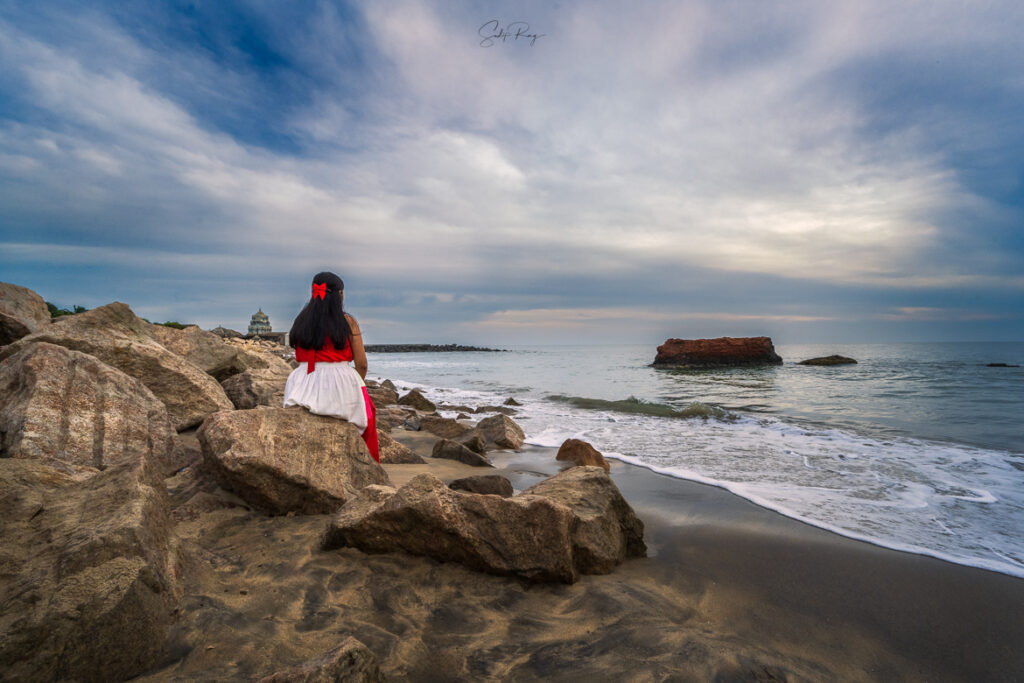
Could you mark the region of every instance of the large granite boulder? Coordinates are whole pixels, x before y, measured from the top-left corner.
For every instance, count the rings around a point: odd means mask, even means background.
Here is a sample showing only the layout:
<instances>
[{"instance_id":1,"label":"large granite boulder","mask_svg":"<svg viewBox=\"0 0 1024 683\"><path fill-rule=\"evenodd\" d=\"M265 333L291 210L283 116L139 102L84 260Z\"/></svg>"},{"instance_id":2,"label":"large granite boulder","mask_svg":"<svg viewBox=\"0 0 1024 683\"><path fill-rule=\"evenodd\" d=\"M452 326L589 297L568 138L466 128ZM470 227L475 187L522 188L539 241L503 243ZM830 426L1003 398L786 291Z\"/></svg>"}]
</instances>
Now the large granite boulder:
<instances>
[{"instance_id":1,"label":"large granite boulder","mask_svg":"<svg viewBox=\"0 0 1024 683\"><path fill-rule=\"evenodd\" d=\"M377 419L378 423L387 422L389 426L394 427L400 426L412 418L416 418L416 428L412 431L419 431L419 425L417 413L413 408L395 405L386 405L382 407L378 406Z\"/></svg>"},{"instance_id":2,"label":"large granite boulder","mask_svg":"<svg viewBox=\"0 0 1024 683\"><path fill-rule=\"evenodd\" d=\"M150 335L167 349L184 358L212 376L218 381L222 381L228 377L240 371L238 364L239 349L226 343L223 338L210 332L202 330L195 324L179 329L153 323L149 328Z\"/></svg>"},{"instance_id":3,"label":"large granite boulder","mask_svg":"<svg viewBox=\"0 0 1024 683\"><path fill-rule=\"evenodd\" d=\"M375 655L362 643L350 635L337 647L321 655L296 666L259 679L258 683L382 683L386 680L381 671Z\"/></svg>"},{"instance_id":4,"label":"large granite boulder","mask_svg":"<svg viewBox=\"0 0 1024 683\"><path fill-rule=\"evenodd\" d=\"M436 406L417 389L412 389L406 394L398 399L397 404L409 406L423 412L432 413L436 411Z\"/></svg>"},{"instance_id":5,"label":"large granite boulder","mask_svg":"<svg viewBox=\"0 0 1024 683\"><path fill-rule=\"evenodd\" d=\"M574 583L578 577L572 555L571 530L576 518L568 508L545 497L525 495L512 498L452 491L439 479L429 474L420 474L396 491L392 487L371 486L364 489L333 516L322 542L322 549L327 550L347 546L373 553L401 551L445 561L457 562L479 571L502 575L515 575L531 581Z\"/></svg>"},{"instance_id":6,"label":"large granite boulder","mask_svg":"<svg viewBox=\"0 0 1024 683\"><path fill-rule=\"evenodd\" d=\"M486 454L487 441L478 431L471 431L453 440L475 452L482 455Z\"/></svg>"},{"instance_id":7,"label":"large granite boulder","mask_svg":"<svg viewBox=\"0 0 1024 683\"><path fill-rule=\"evenodd\" d=\"M368 380L366 383L367 391L378 410L384 406L397 404L398 398L397 392L393 389Z\"/></svg>"},{"instance_id":8,"label":"large granite boulder","mask_svg":"<svg viewBox=\"0 0 1024 683\"><path fill-rule=\"evenodd\" d=\"M236 409L250 409L257 406L278 407L283 406L285 386L292 369L287 363L279 358L271 356L263 359L267 367L246 369L221 381L221 385Z\"/></svg>"},{"instance_id":9,"label":"large granite boulder","mask_svg":"<svg viewBox=\"0 0 1024 683\"><path fill-rule=\"evenodd\" d=\"M426 464L425 460L406 446L396 440L383 430L378 429L378 440L380 460L380 464Z\"/></svg>"},{"instance_id":10,"label":"large granite boulder","mask_svg":"<svg viewBox=\"0 0 1024 683\"><path fill-rule=\"evenodd\" d=\"M0 457L38 460L67 472L82 467L100 470L125 462L144 464L158 479L169 473L170 457L175 444L175 434L165 407L142 382L86 354L43 342L26 345L0 363Z\"/></svg>"},{"instance_id":11,"label":"large granite boulder","mask_svg":"<svg viewBox=\"0 0 1024 683\"><path fill-rule=\"evenodd\" d=\"M480 421L472 431L485 439L488 448L493 448L517 450L522 447L525 437L523 430L510 418L503 414L499 414Z\"/></svg>"},{"instance_id":12,"label":"large granite boulder","mask_svg":"<svg viewBox=\"0 0 1024 683\"><path fill-rule=\"evenodd\" d=\"M598 467L579 466L568 469L528 489L523 495L542 496L566 506L573 511L576 522L572 528L573 557L576 569L581 574L607 574L628 557L642 557L647 553L643 538L644 526L608 475Z\"/></svg>"},{"instance_id":13,"label":"large granite boulder","mask_svg":"<svg viewBox=\"0 0 1024 683\"><path fill-rule=\"evenodd\" d=\"M449 484L450 489L478 494L495 495L508 498L514 496L514 490L510 481L506 477L496 475L478 475L456 479Z\"/></svg>"},{"instance_id":14,"label":"large granite boulder","mask_svg":"<svg viewBox=\"0 0 1024 683\"><path fill-rule=\"evenodd\" d=\"M589 443L578 439L567 439L560 447L556 456L556 460L561 461L568 461L580 466L595 466L603 468L605 472L610 472L610 466L604 458L602 454L598 451Z\"/></svg>"},{"instance_id":15,"label":"large granite boulder","mask_svg":"<svg viewBox=\"0 0 1024 683\"><path fill-rule=\"evenodd\" d=\"M51 323L51 317L43 298L30 289L9 283L0 282L0 346L9 344L23 337L46 327Z\"/></svg>"},{"instance_id":16,"label":"large granite boulder","mask_svg":"<svg viewBox=\"0 0 1024 683\"><path fill-rule=\"evenodd\" d=\"M388 484L387 473L373 459L355 426L343 420L312 414L302 407L291 407L219 412L209 417L196 434L203 449L204 461L221 485L254 506L273 514L318 514L334 512L360 489L370 484Z\"/></svg>"},{"instance_id":17,"label":"large granite boulder","mask_svg":"<svg viewBox=\"0 0 1024 683\"><path fill-rule=\"evenodd\" d=\"M474 467L491 467L493 466L489 459L484 455L474 451L462 444L448 439L440 439L435 444L432 450L431 457L443 459L455 460Z\"/></svg>"},{"instance_id":18,"label":"large granite boulder","mask_svg":"<svg viewBox=\"0 0 1024 683\"><path fill-rule=\"evenodd\" d=\"M122 681L141 674L157 665L164 655L164 642L177 600L176 570L169 541L170 525L166 492L150 484L144 469L126 462L82 479L58 471L41 462L0 457L0 518L3 530L0 546L0 679L15 681Z\"/></svg>"},{"instance_id":19,"label":"large granite boulder","mask_svg":"<svg viewBox=\"0 0 1024 683\"><path fill-rule=\"evenodd\" d=\"M455 439L471 431L471 428L453 419L433 414L420 416L420 426L421 430L429 432L437 436L448 439Z\"/></svg>"},{"instance_id":20,"label":"large granite boulder","mask_svg":"<svg viewBox=\"0 0 1024 683\"><path fill-rule=\"evenodd\" d=\"M128 306L122 303L113 303L80 314L58 318L48 326L0 349L0 361L17 353L32 343L45 342L87 353L137 379L147 386L166 407L176 430L180 431L199 424L210 413L234 408L220 385L202 369L166 348L152 337L152 326L134 315Z\"/></svg>"},{"instance_id":21,"label":"large granite boulder","mask_svg":"<svg viewBox=\"0 0 1024 683\"><path fill-rule=\"evenodd\" d=\"M298 366L294 359L294 350L289 347L256 339L231 339L224 340L226 346L236 349L237 353L233 368L233 372L241 372L247 370L257 370L270 369L279 371L286 367L290 370Z\"/></svg>"},{"instance_id":22,"label":"large granite boulder","mask_svg":"<svg viewBox=\"0 0 1024 683\"><path fill-rule=\"evenodd\" d=\"M771 339L766 337L735 338L724 337L712 339L679 339L671 338L658 347L654 365L697 367L740 366L766 364L782 364L782 359L775 351Z\"/></svg>"}]
</instances>

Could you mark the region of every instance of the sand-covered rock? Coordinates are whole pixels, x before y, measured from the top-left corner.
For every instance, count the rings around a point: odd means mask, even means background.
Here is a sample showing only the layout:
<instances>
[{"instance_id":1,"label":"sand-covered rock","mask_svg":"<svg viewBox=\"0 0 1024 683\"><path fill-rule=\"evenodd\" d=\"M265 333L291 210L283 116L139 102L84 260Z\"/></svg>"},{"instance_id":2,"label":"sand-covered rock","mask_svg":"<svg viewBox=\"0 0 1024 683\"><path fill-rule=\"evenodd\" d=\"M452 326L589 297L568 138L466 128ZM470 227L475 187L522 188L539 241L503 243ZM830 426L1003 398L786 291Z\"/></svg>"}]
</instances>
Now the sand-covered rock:
<instances>
[{"instance_id":1,"label":"sand-covered rock","mask_svg":"<svg viewBox=\"0 0 1024 683\"><path fill-rule=\"evenodd\" d=\"M775 351L772 341L769 337L760 337L740 338L722 337L713 339L683 339L671 338L658 347L654 365L693 367L740 366L766 364L782 364L782 359Z\"/></svg>"},{"instance_id":2,"label":"sand-covered rock","mask_svg":"<svg viewBox=\"0 0 1024 683\"><path fill-rule=\"evenodd\" d=\"M523 495L543 496L570 508L577 520L572 529L573 556L577 571L583 574L608 574L626 558L646 556L646 546L643 539L644 526L608 475L601 468L582 466L568 469L528 489Z\"/></svg>"},{"instance_id":3,"label":"sand-covered rock","mask_svg":"<svg viewBox=\"0 0 1024 683\"><path fill-rule=\"evenodd\" d=\"M350 635L337 647L319 656L294 667L280 671L272 675L259 679L258 683L331 683L335 682L356 683L382 683L386 680L381 672L377 659L365 645Z\"/></svg>"},{"instance_id":4,"label":"sand-covered rock","mask_svg":"<svg viewBox=\"0 0 1024 683\"><path fill-rule=\"evenodd\" d=\"M447 439L440 439L435 444L432 450L431 456L437 458L455 460L474 467L492 467L492 464L486 456L476 452L457 442Z\"/></svg>"},{"instance_id":5,"label":"sand-covered rock","mask_svg":"<svg viewBox=\"0 0 1024 683\"><path fill-rule=\"evenodd\" d=\"M37 461L3 458L0 462L0 518L3 530L0 548L0 679L15 681L122 681L145 672L159 662L176 601L175 572L169 548L169 521L166 492L148 483L143 469L126 462L81 481Z\"/></svg>"},{"instance_id":6,"label":"sand-covered rock","mask_svg":"<svg viewBox=\"0 0 1024 683\"><path fill-rule=\"evenodd\" d=\"M556 460L573 462L575 465L586 466L595 466L603 468L606 472L610 472L610 466L604 458L602 454L598 451L589 443L578 439L567 439L560 447L556 455Z\"/></svg>"},{"instance_id":7,"label":"sand-covered rock","mask_svg":"<svg viewBox=\"0 0 1024 683\"><path fill-rule=\"evenodd\" d=\"M9 283L0 282L0 346L8 344L50 325L51 319L48 309L42 297L30 289Z\"/></svg>"},{"instance_id":8,"label":"sand-covered rock","mask_svg":"<svg viewBox=\"0 0 1024 683\"><path fill-rule=\"evenodd\" d=\"M516 450L520 449L524 443L525 435L522 429L510 418L502 413L482 420L477 425L473 431L479 434L486 440L488 447Z\"/></svg>"},{"instance_id":9,"label":"sand-covered rock","mask_svg":"<svg viewBox=\"0 0 1024 683\"><path fill-rule=\"evenodd\" d=\"M420 419L421 430L429 432L446 439L455 439L472 430L471 428L451 418L445 418L438 415L422 415Z\"/></svg>"},{"instance_id":10,"label":"sand-covered rock","mask_svg":"<svg viewBox=\"0 0 1024 683\"><path fill-rule=\"evenodd\" d=\"M400 397L397 402L400 405L409 406L423 412L432 413L436 411L436 406L417 389L411 389L408 393Z\"/></svg>"},{"instance_id":11,"label":"sand-covered rock","mask_svg":"<svg viewBox=\"0 0 1024 683\"><path fill-rule=\"evenodd\" d=\"M858 364L855 359L835 354L829 356L807 359L799 362L800 365L819 366L829 366L851 364Z\"/></svg>"},{"instance_id":12,"label":"sand-covered rock","mask_svg":"<svg viewBox=\"0 0 1024 683\"><path fill-rule=\"evenodd\" d=\"M205 463L220 483L250 504L273 514L297 513L317 514L334 512L358 490L369 484L387 484L389 480L385 472L373 459L355 426L345 421L313 414L299 407L219 412L207 419L197 433L202 448Z\"/></svg>"},{"instance_id":13,"label":"sand-covered rock","mask_svg":"<svg viewBox=\"0 0 1024 683\"><path fill-rule=\"evenodd\" d=\"M143 383L87 354L44 342L25 345L0 363L0 457L39 460L59 469L66 465L103 470L122 463L136 463L147 468L157 479L169 473L175 433L165 407Z\"/></svg>"},{"instance_id":14,"label":"sand-covered rock","mask_svg":"<svg viewBox=\"0 0 1024 683\"><path fill-rule=\"evenodd\" d=\"M218 335L202 330L194 324L178 329L153 323L148 329L152 337L166 348L189 361L220 382L239 371L238 362L239 349L228 344Z\"/></svg>"},{"instance_id":15,"label":"sand-covered rock","mask_svg":"<svg viewBox=\"0 0 1024 683\"><path fill-rule=\"evenodd\" d=\"M480 494L497 495L508 498L513 496L514 490L510 480L500 475L476 475L478 476L465 477L452 481L449 485L450 489Z\"/></svg>"},{"instance_id":16,"label":"sand-covered rock","mask_svg":"<svg viewBox=\"0 0 1024 683\"><path fill-rule=\"evenodd\" d=\"M324 551L347 546L373 553L400 551L463 564L479 571L504 575L516 575L531 581L573 583L579 578L573 562L570 536L575 517L567 507L542 496L521 496L510 498L453 491L434 475L420 474L396 491L392 487L370 486L346 504L332 519L321 545Z\"/></svg>"},{"instance_id":17,"label":"sand-covered rock","mask_svg":"<svg viewBox=\"0 0 1024 683\"><path fill-rule=\"evenodd\" d=\"M19 352L33 342L47 342L89 354L139 380L165 405L176 430L182 430L199 424L208 414L233 407L220 385L199 367L167 349L153 338L150 324L135 316L126 304L113 303L77 315L60 317L43 329L0 349L0 360Z\"/></svg>"},{"instance_id":18,"label":"sand-covered rock","mask_svg":"<svg viewBox=\"0 0 1024 683\"><path fill-rule=\"evenodd\" d=\"M385 464L425 464L425 460L406 446L393 438L386 432L378 429L378 441L379 447L380 463Z\"/></svg>"}]
</instances>

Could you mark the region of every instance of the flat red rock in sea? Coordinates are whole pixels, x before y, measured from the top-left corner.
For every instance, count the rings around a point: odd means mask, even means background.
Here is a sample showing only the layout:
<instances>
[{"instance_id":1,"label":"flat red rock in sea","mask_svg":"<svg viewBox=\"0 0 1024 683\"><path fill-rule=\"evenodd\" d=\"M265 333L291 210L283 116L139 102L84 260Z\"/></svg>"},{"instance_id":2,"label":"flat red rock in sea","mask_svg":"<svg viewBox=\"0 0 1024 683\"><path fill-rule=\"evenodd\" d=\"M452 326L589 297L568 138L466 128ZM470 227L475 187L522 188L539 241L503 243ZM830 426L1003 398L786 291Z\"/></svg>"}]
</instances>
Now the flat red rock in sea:
<instances>
[{"instance_id":1,"label":"flat red rock in sea","mask_svg":"<svg viewBox=\"0 0 1024 683\"><path fill-rule=\"evenodd\" d=\"M775 352L771 337L758 337L740 338L722 337L713 339L683 339L671 338L658 347L654 365L666 365L700 367L733 366L764 364L782 364L782 358Z\"/></svg>"}]
</instances>

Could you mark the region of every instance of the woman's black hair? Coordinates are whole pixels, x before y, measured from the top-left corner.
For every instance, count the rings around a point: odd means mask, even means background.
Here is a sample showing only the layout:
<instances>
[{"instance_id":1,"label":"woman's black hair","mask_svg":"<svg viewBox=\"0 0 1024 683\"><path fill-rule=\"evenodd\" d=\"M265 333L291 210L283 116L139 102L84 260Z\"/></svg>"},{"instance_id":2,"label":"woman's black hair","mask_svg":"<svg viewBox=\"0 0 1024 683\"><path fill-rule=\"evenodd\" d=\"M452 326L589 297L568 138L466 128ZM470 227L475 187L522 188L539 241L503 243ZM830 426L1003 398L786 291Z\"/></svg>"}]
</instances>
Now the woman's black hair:
<instances>
[{"instance_id":1,"label":"woman's black hair","mask_svg":"<svg viewBox=\"0 0 1024 683\"><path fill-rule=\"evenodd\" d=\"M343 280L332 272L320 272L313 279L313 285L326 285L326 295L322 298L313 293L309 301L295 319L289 333L289 346L317 350L322 349L328 334L335 349L342 350L351 337L351 329L344 313L340 292L344 290Z\"/></svg>"}]
</instances>

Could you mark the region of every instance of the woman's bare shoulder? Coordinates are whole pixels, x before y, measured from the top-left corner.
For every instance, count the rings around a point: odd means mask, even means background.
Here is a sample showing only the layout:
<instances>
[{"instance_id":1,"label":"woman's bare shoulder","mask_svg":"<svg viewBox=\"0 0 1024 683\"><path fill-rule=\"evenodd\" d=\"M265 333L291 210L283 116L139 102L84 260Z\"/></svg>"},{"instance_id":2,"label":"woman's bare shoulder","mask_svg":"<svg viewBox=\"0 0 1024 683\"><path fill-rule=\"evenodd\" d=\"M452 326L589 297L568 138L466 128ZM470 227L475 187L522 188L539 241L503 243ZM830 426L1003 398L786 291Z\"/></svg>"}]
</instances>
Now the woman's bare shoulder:
<instances>
[{"instance_id":1,"label":"woman's bare shoulder","mask_svg":"<svg viewBox=\"0 0 1024 683\"><path fill-rule=\"evenodd\" d=\"M354 317L348 313L345 313L345 317L351 328L354 334L359 332L359 327L358 323Z\"/></svg>"}]
</instances>

